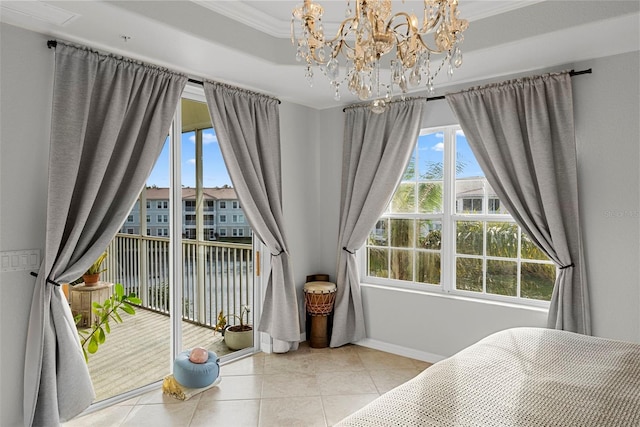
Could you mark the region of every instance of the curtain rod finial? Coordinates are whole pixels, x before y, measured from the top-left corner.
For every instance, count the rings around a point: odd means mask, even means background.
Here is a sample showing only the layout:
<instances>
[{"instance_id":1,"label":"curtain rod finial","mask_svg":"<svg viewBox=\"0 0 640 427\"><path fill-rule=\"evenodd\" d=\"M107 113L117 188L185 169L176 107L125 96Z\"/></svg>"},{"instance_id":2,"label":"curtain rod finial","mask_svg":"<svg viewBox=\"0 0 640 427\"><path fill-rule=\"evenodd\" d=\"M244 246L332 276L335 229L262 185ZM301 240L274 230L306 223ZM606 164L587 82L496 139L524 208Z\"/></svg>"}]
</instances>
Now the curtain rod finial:
<instances>
[{"instance_id":1,"label":"curtain rod finial","mask_svg":"<svg viewBox=\"0 0 640 427\"><path fill-rule=\"evenodd\" d=\"M48 40L47 42L47 46L49 49L57 47L57 41L53 40Z\"/></svg>"}]
</instances>

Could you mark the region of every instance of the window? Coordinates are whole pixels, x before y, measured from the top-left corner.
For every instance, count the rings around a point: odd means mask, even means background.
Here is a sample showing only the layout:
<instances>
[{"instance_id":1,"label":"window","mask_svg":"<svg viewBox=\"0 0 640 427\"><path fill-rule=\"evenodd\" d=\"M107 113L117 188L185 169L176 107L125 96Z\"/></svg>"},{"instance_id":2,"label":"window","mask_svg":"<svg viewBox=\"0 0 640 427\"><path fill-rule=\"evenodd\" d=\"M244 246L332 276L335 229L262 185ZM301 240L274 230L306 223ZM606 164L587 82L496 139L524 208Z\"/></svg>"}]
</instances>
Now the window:
<instances>
[{"instance_id":1,"label":"window","mask_svg":"<svg viewBox=\"0 0 640 427\"><path fill-rule=\"evenodd\" d=\"M133 215L128 215L127 220L127 222L134 222L134 218Z\"/></svg>"},{"instance_id":2,"label":"window","mask_svg":"<svg viewBox=\"0 0 640 427\"><path fill-rule=\"evenodd\" d=\"M168 215L157 215L157 222L160 223L168 223Z\"/></svg>"},{"instance_id":3,"label":"window","mask_svg":"<svg viewBox=\"0 0 640 427\"><path fill-rule=\"evenodd\" d=\"M482 212L482 204L483 198L463 198L462 200L463 204L462 208L462 212L473 213L478 213Z\"/></svg>"},{"instance_id":4,"label":"window","mask_svg":"<svg viewBox=\"0 0 640 427\"><path fill-rule=\"evenodd\" d=\"M203 215L204 225L214 225L214 215L208 214L207 215Z\"/></svg>"},{"instance_id":5,"label":"window","mask_svg":"<svg viewBox=\"0 0 640 427\"><path fill-rule=\"evenodd\" d=\"M244 235L244 230L241 228L233 228L232 231L232 236L237 237L243 237Z\"/></svg>"},{"instance_id":6,"label":"window","mask_svg":"<svg viewBox=\"0 0 640 427\"><path fill-rule=\"evenodd\" d=\"M232 208L235 209L239 209L239 202L237 201L233 201L232 204Z\"/></svg>"},{"instance_id":7,"label":"window","mask_svg":"<svg viewBox=\"0 0 640 427\"><path fill-rule=\"evenodd\" d=\"M244 215L240 214L236 215L235 213L232 217L232 222L235 223L243 223L244 221Z\"/></svg>"},{"instance_id":8,"label":"window","mask_svg":"<svg viewBox=\"0 0 640 427\"><path fill-rule=\"evenodd\" d=\"M227 236L227 230L223 228L222 228L220 229L219 230L219 236L223 237Z\"/></svg>"},{"instance_id":9,"label":"window","mask_svg":"<svg viewBox=\"0 0 640 427\"><path fill-rule=\"evenodd\" d=\"M149 223L151 222L151 215L146 215L146 222Z\"/></svg>"},{"instance_id":10,"label":"window","mask_svg":"<svg viewBox=\"0 0 640 427\"><path fill-rule=\"evenodd\" d=\"M195 211L196 209L196 205L195 200L186 200L185 203L185 211Z\"/></svg>"},{"instance_id":11,"label":"window","mask_svg":"<svg viewBox=\"0 0 640 427\"><path fill-rule=\"evenodd\" d=\"M157 208L160 209L168 209L168 201L157 201Z\"/></svg>"},{"instance_id":12,"label":"window","mask_svg":"<svg viewBox=\"0 0 640 427\"><path fill-rule=\"evenodd\" d=\"M214 200L205 200L205 206L204 204L205 210L213 210L214 208Z\"/></svg>"},{"instance_id":13,"label":"window","mask_svg":"<svg viewBox=\"0 0 640 427\"><path fill-rule=\"evenodd\" d=\"M185 225L196 225L196 215L190 214L186 214L185 217Z\"/></svg>"},{"instance_id":14,"label":"window","mask_svg":"<svg viewBox=\"0 0 640 427\"><path fill-rule=\"evenodd\" d=\"M146 203L146 208L149 209L151 208L151 203L152 202L148 201Z\"/></svg>"},{"instance_id":15,"label":"window","mask_svg":"<svg viewBox=\"0 0 640 427\"><path fill-rule=\"evenodd\" d=\"M130 235L134 234L134 229L132 228L127 228L127 234L132 234Z\"/></svg>"},{"instance_id":16,"label":"window","mask_svg":"<svg viewBox=\"0 0 640 427\"><path fill-rule=\"evenodd\" d=\"M186 229L184 234L184 238L189 239L196 239L196 230L194 229Z\"/></svg>"},{"instance_id":17,"label":"window","mask_svg":"<svg viewBox=\"0 0 640 427\"><path fill-rule=\"evenodd\" d=\"M219 215L219 220L222 224L223 223L227 222L227 215Z\"/></svg>"},{"instance_id":18,"label":"window","mask_svg":"<svg viewBox=\"0 0 640 427\"><path fill-rule=\"evenodd\" d=\"M147 229L147 236L153 236L152 230L148 228Z\"/></svg>"},{"instance_id":19,"label":"window","mask_svg":"<svg viewBox=\"0 0 640 427\"><path fill-rule=\"evenodd\" d=\"M510 216L487 181L459 127L451 127L422 131L404 175L385 212L373 228L365 245L364 274L366 282L508 301L533 303L550 300L556 274L555 265L535 245Z\"/></svg>"},{"instance_id":20,"label":"window","mask_svg":"<svg viewBox=\"0 0 640 427\"><path fill-rule=\"evenodd\" d=\"M226 201L220 201L219 204L220 209L226 209Z\"/></svg>"}]
</instances>

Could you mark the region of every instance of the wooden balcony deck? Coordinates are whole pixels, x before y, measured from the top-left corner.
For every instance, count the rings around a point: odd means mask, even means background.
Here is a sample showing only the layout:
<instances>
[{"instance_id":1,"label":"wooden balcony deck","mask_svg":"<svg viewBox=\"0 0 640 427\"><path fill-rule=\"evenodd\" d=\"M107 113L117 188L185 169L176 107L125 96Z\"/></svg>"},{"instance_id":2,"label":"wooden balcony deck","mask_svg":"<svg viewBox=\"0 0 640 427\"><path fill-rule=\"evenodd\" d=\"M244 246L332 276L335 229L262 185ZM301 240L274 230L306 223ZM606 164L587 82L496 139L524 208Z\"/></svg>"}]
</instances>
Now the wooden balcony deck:
<instances>
[{"instance_id":1,"label":"wooden balcony deck","mask_svg":"<svg viewBox=\"0 0 640 427\"><path fill-rule=\"evenodd\" d=\"M96 395L95 402L141 387L162 379L170 373L170 318L165 315L137 307L135 316L123 315L123 323L117 324L110 322L111 332L95 354L89 356L89 368ZM223 341L222 336L211 329L182 321L182 348L186 349L200 346L215 352L219 356L230 353Z\"/></svg>"}]
</instances>

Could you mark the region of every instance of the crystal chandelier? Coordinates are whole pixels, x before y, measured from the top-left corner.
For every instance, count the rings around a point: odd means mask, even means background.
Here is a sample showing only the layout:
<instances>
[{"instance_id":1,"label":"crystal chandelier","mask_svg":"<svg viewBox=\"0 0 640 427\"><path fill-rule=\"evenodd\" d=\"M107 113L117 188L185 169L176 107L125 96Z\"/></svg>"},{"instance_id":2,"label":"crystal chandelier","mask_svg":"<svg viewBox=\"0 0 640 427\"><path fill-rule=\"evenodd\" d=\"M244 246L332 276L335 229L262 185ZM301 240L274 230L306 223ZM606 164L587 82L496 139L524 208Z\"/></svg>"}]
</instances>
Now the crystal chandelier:
<instances>
[{"instance_id":1,"label":"crystal chandelier","mask_svg":"<svg viewBox=\"0 0 640 427\"><path fill-rule=\"evenodd\" d=\"M306 77L311 86L313 82L313 66L317 65L328 78L335 92L335 99L340 100L340 87L346 83L350 92L364 101L375 97L371 107L374 112L383 112L387 102L394 94L394 87L398 87L402 94L406 94L410 85L416 87L424 81L429 94L433 92L433 80L446 65L450 77L462 63L462 54L459 46L463 39L462 33L468 28L468 20L458 19L457 0L424 0L423 19L421 25L415 13L400 12L392 14L391 0L355 0L355 13L351 8L351 0L347 0L345 19L340 25L336 36L331 39L325 38L322 20L323 6L310 0L304 0L303 4L293 10L291 25L292 43L297 46L296 60L306 62ZM383 67L389 66L390 78L386 84L380 77L382 56L395 51L395 58L388 60ZM437 68L431 65L432 55L445 55ZM346 74L340 78L340 65L346 67ZM430 33L434 34L433 41L429 43Z\"/></svg>"}]
</instances>

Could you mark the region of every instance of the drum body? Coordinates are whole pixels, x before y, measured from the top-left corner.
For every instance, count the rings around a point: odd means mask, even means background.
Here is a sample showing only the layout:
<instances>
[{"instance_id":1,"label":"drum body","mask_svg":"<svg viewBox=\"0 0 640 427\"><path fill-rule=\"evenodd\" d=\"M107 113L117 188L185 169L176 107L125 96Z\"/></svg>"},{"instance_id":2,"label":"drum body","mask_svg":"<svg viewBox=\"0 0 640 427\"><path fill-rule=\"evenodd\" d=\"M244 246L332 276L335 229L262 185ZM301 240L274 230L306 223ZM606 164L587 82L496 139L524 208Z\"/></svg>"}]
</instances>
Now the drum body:
<instances>
[{"instance_id":1,"label":"drum body","mask_svg":"<svg viewBox=\"0 0 640 427\"><path fill-rule=\"evenodd\" d=\"M311 326L309 342L312 348L326 348L329 344L329 339L327 331L327 323L329 314L332 312L336 294L337 288L334 283L321 281L315 281L313 282L307 282L304 286L305 300L305 304L307 312L311 317Z\"/></svg>"}]
</instances>

